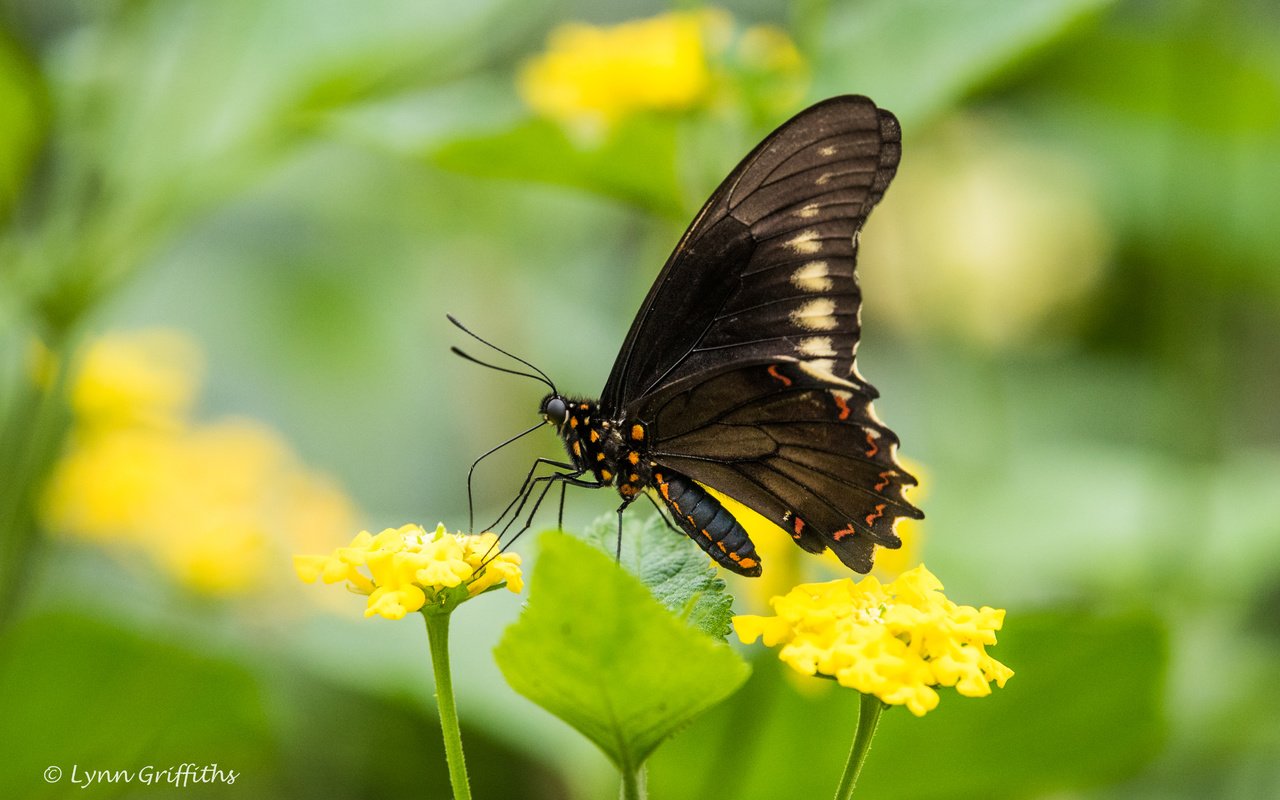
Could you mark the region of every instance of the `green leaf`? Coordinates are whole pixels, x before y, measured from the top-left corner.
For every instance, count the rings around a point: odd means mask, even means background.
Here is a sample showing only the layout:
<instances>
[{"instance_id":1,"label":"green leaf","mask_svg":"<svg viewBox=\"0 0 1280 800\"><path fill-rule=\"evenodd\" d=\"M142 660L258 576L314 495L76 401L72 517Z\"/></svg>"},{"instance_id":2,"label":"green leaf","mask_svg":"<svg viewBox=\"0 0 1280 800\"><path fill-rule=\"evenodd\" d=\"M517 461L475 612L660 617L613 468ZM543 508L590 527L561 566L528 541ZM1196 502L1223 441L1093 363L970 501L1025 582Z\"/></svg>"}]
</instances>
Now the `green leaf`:
<instances>
[{"instance_id":1,"label":"green leaf","mask_svg":"<svg viewBox=\"0 0 1280 800\"><path fill-rule=\"evenodd\" d=\"M726 585L704 552L685 535L671 530L658 514L643 517L633 514L624 517L621 559L623 567L639 578L662 604L696 628L710 635L724 638L729 634L733 599L725 590ZM583 538L611 556L617 552L617 515L610 514L600 517L588 526Z\"/></svg>"},{"instance_id":2,"label":"green leaf","mask_svg":"<svg viewBox=\"0 0 1280 800\"><path fill-rule=\"evenodd\" d=\"M870 0L842 5L832 11L823 29L822 53L815 65L814 93L822 97L852 92L867 95L899 116L908 125L942 109L1013 62L1054 38L1087 16L1110 4L1111 0L1027 0L1013 4L1002 0L958 0L950 3L933 0Z\"/></svg>"},{"instance_id":3,"label":"green leaf","mask_svg":"<svg viewBox=\"0 0 1280 800\"><path fill-rule=\"evenodd\" d=\"M494 653L499 666L512 688L577 729L596 744L624 774L634 774L659 744L684 725L737 690L751 672L745 662L725 644L696 631L671 615L635 577L617 567L609 556L563 532L544 533L530 583L530 599L520 618L507 629Z\"/></svg>"},{"instance_id":4,"label":"green leaf","mask_svg":"<svg viewBox=\"0 0 1280 800\"><path fill-rule=\"evenodd\" d=\"M1135 775L1156 753L1165 728L1161 710L1167 650L1164 625L1151 614L1103 615L1065 609L1038 613L1011 613L991 654L1016 671L1006 687L985 698L964 698L945 688L939 707L920 719L901 708L886 709L857 788L857 796L928 799L1009 798L1063 794ZM652 796L676 800L718 796L746 800L829 796L835 790L856 729L859 694L828 681L797 677L769 651L735 701L705 715L653 759L648 771Z\"/></svg>"},{"instance_id":5,"label":"green leaf","mask_svg":"<svg viewBox=\"0 0 1280 800\"><path fill-rule=\"evenodd\" d=\"M502 133L453 141L434 151L430 158L440 167L468 175L561 185L591 191L675 218L685 218L686 212L676 162L677 120L662 116L640 115L619 124L601 143L579 143L571 140L560 126L546 120L530 120Z\"/></svg>"}]
</instances>

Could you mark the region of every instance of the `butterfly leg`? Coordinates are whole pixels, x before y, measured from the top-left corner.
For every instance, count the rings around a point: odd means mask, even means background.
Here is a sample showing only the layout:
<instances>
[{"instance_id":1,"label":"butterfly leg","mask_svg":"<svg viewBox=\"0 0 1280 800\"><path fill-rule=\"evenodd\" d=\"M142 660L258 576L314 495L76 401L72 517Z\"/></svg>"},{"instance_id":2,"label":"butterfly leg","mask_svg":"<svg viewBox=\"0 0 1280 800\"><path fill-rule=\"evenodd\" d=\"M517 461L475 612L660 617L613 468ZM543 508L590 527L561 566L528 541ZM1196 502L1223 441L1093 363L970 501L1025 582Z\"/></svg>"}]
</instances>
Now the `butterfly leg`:
<instances>
[{"instance_id":1,"label":"butterfly leg","mask_svg":"<svg viewBox=\"0 0 1280 800\"><path fill-rule=\"evenodd\" d=\"M633 501L634 496L623 500L622 504L617 508L617 531L615 551L615 562L620 564L621 557L622 525L623 515L626 509Z\"/></svg>"},{"instance_id":2,"label":"butterfly leg","mask_svg":"<svg viewBox=\"0 0 1280 800\"><path fill-rule=\"evenodd\" d=\"M556 473L535 478L530 482L529 487L511 519L504 527L500 534L500 538L505 536L510 527L519 519L528 500L536 493L537 497L522 525L506 545L509 546L532 526L536 514L547 494L556 482L564 486L570 485L588 488L600 488L603 484L597 481L580 479L581 471L570 473ZM539 483L544 484L539 492L537 487Z\"/></svg>"},{"instance_id":3,"label":"butterfly leg","mask_svg":"<svg viewBox=\"0 0 1280 800\"><path fill-rule=\"evenodd\" d=\"M531 489L531 485L534 480L534 475L541 466L548 465L555 469L568 470L575 470L576 468L573 464L557 461L543 457L539 457L534 461L519 490L497 519L483 530L494 530L518 504L522 505ZM582 471L577 471L574 476L580 475ZM516 516L520 515L517 510Z\"/></svg>"}]
</instances>

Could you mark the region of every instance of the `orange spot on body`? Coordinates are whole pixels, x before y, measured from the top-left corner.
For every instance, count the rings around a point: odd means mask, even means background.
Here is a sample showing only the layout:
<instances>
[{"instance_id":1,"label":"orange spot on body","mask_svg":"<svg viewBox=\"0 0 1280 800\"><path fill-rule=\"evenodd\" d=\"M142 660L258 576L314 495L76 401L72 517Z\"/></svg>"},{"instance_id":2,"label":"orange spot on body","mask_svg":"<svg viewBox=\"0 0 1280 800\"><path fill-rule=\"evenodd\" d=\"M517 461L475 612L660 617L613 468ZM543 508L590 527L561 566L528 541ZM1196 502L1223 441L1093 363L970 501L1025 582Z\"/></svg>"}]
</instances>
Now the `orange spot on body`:
<instances>
[{"instance_id":1,"label":"orange spot on body","mask_svg":"<svg viewBox=\"0 0 1280 800\"><path fill-rule=\"evenodd\" d=\"M590 431L590 441L594 443L599 441L599 433L594 429Z\"/></svg>"},{"instance_id":2,"label":"orange spot on body","mask_svg":"<svg viewBox=\"0 0 1280 800\"><path fill-rule=\"evenodd\" d=\"M613 477L613 473L606 469L601 469L600 473L602 480L607 481L611 480Z\"/></svg>"},{"instance_id":3,"label":"orange spot on body","mask_svg":"<svg viewBox=\"0 0 1280 800\"><path fill-rule=\"evenodd\" d=\"M629 462L633 465L638 465L640 458L639 453L635 451L629 452L628 458Z\"/></svg>"},{"instance_id":4,"label":"orange spot on body","mask_svg":"<svg viewBox=\"0 0 1280 800\"><path fill-rule=\"evenodd\" d=\"M786 386L791 386L793 382L791 379L779 373L776 365L770 365L767 370L768 374L777 380L781 381Z\"/></svg>"},{"instance_id":5,"label":"orange spot on body","mask_svg":"<svg viewBox=\"0 0 1280 800\"><path fill-rule=\"evenodd\" d=\"M639 424L634 424L631 429L631 438L636 441L640 441L643 440L645 435L643 426Z\"/></svg>"},{"instance_id":6,"label":"orange spot on body","mask_svg":"<svg viewBox=\"0 0 1280 800\"><path fill-rule=\"evenodd\" d=\"M580 457L581 455L581 449L579 441L574 441L571 447L573 455Z\"/></svg>"},{"instance_id":7,"label":"orange spot on body","mask_svg":"<svg viewBox=\"0 0 1280 800\"><path fill-rule=\"evenodd\" d=\"M576 428L579 424L579 419L575 416L570 417L570 428Z\"/></svg>"},{"instance_id":8,"label":"orange spot on body","mask_svg":"<svg viewBox=\"0 0 1280 800\"><path fill-rule=\"evenodd\" d=\"M605 455L602 451L601 453L597 453L597 461L601 461L605 460Z\"/></svg>"},{"instance_id":9,"label":"orange spot on body","mask_svg":"<svg viewBox=\"0 0 1280 800\"><path fill-rule=\"evenodd\" d=\"M754 559L750 558L742 558L739 562L740 566L747 569L752 569L758 566L758 561Z\"/></svg>"}]
</instances>

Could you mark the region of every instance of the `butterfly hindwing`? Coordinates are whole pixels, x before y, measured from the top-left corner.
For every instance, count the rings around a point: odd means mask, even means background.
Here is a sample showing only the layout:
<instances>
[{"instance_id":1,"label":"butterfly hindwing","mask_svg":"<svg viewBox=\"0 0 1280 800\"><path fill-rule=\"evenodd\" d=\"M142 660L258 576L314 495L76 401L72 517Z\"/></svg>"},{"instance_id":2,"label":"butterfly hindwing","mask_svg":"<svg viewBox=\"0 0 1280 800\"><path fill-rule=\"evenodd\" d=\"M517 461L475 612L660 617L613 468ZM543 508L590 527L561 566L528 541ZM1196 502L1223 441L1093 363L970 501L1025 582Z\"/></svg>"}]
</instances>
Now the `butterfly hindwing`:
<instances>
[{"instance_id":1,"label":"butterfly hindwing","mask_svg":"<svg viewBox=\"0 0 1280 800\"><path fill-rule=\"evenodd\" d=\"M871 396L845 386L834 386L806 372L799 362L753 364L726 371L661 397L649 428L652 458L730 496L782 527L804 548L817 553L829 546L852 568L866 572L874 545L897 547L900 543L892 529L896 517L920 518L922 514L904 498L904 489L917 482L896 460L897 437L873 416Z\"/></svg>"}]
</instances>

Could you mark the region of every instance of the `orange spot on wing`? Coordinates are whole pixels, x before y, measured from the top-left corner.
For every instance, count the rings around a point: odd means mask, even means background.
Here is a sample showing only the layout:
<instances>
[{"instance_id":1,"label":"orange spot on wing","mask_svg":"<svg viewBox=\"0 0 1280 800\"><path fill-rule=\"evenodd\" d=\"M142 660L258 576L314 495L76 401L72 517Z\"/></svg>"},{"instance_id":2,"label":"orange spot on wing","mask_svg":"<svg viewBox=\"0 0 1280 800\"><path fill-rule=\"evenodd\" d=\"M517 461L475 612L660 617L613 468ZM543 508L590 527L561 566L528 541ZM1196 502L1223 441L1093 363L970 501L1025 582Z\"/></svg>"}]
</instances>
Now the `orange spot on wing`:
<instances>
[{"instance_id":1,"label":"orange spot on wing","mask_svg":"<svg viewBox=\"0 0 1280 800\"><path fill-rule=\"evenodd\" d=\"M795 517L793 521L793 538L797 540L801 538L802 531L805 525L804 521L800 517Z\"/></svg>"},{"instance_id":2,"label":"orange spot on wing","mask_svg":"<svg viewBox=\"0 0 1280 800\"><path fill-rule=\"evenodd\" d=\"M833 533L832 536L833 540L839 541L847 536L854 535L857 533L851 524L844 528Z\"/></svg>"},{"instance_id":3,"label":"orange spot on wing","mask_svg":"<svg viewBox=\"0 0 1280 800\"><path fill-rule=\"evenodd\" d=\"M793 382L791 379L779 373L776 365L770 365L767 370L768 374L774 378L782 382L784 386L791 386Z\"/></svg>"},{"instance_id":4,"label":"orange spot on wing","mask_svg":"<svg viewBox=\"0 0 1280 800\"><path fill-rule=\"evenodd\" d=\"M866 515L866 522L868 526L871 526L876 519L880 518L883 514L886 504L880 503L875 506L875 510L873 513Z\"/></svg>"},{"instance_id":5,"label":"orange spot on wing","mask_svg":"<svg viewBox=\"0 0 1280 800\"><path fill-rule=\"evenodd\" d=\"M833 393L833 397L839 410L838 419L843 420L847 419L850 415L851 411L845 399L837 394Z\"/></svg>"},{"instance_id":6,"label":"orange spot on wing","mask_svg":"<svg viewBox=\"0 0 1280 800\"><path fill-rule=\"evenodd\" d=\"M885 471L878 474L878 476L881 480L874 485L874 490L878 492L881 491L887 487L891 481L893 473L892 471Z\"/></svg>"},{"instance_id":7,"label":"orange spot on wing","mask_svg":"<svg viewBox=\"0 0 1280 800\"><path fill-rule=\"evenodd\" d=\"M868 458L874 457L879 452L879 448L873 437L873 432L870 430L866 430L866 439L868 446L866 454Z\"/></svg>"}]
</instances>

